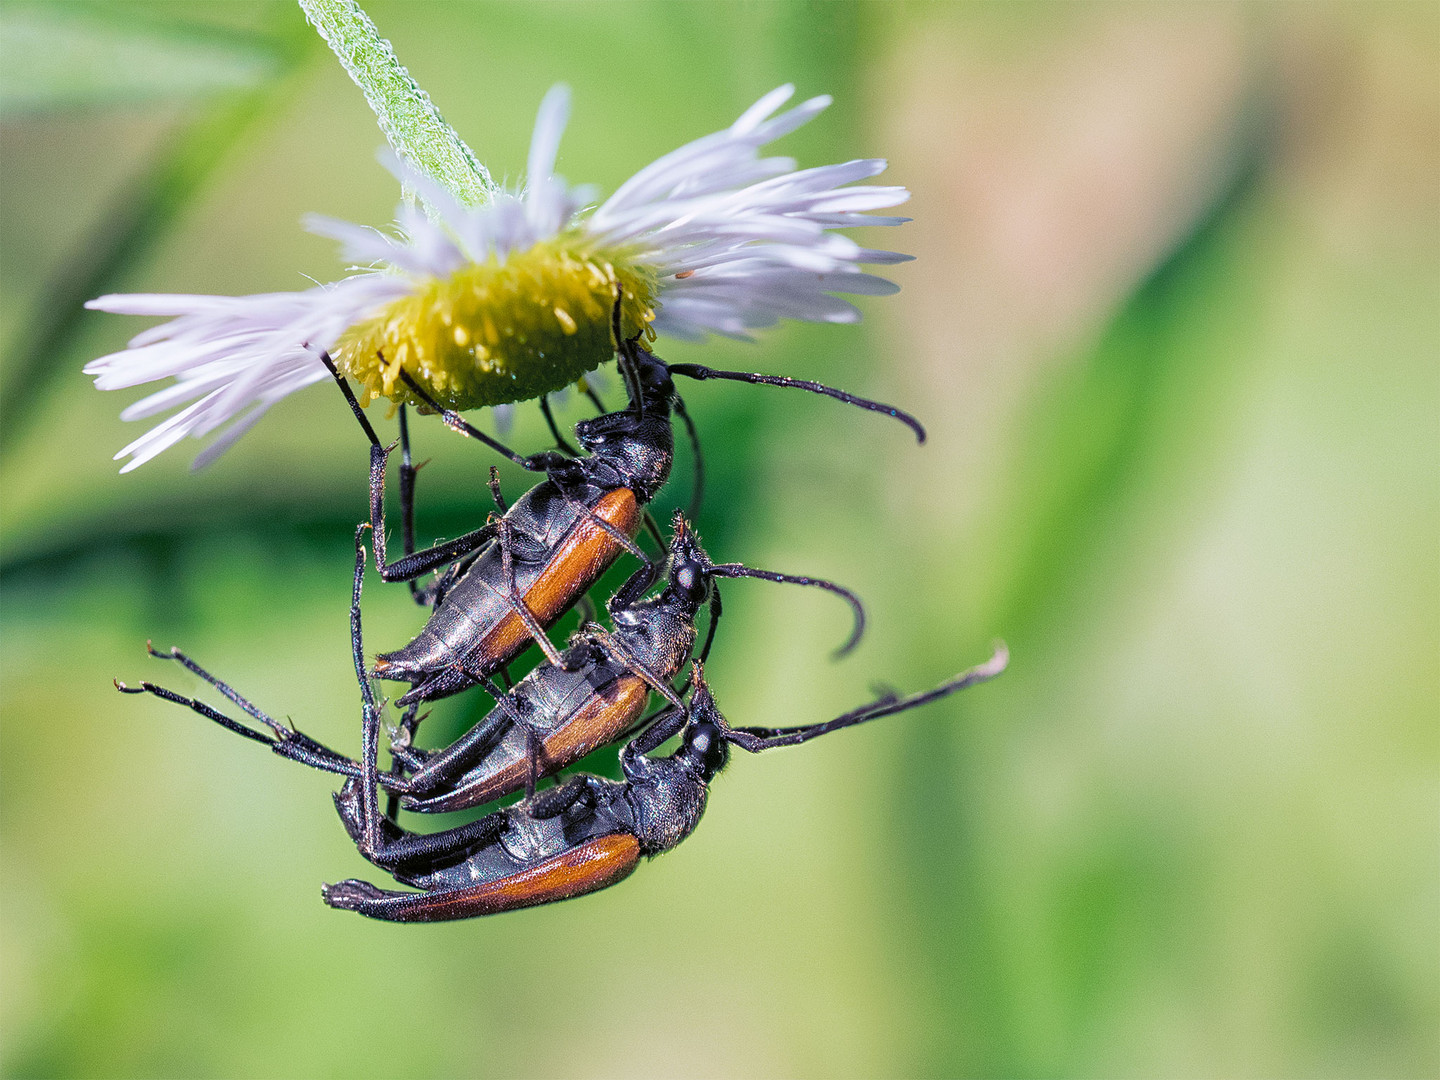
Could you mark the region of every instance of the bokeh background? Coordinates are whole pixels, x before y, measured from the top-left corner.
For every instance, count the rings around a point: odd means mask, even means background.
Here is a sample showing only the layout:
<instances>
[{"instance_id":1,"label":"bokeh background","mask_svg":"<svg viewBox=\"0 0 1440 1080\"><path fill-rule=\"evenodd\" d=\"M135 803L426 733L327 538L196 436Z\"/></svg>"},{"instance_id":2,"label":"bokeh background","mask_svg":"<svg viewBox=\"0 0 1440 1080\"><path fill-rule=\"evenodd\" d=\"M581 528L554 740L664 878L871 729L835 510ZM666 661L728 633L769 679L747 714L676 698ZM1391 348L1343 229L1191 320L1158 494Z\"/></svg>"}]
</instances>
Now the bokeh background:
<instances>
[{"instance_id":1,"label":"bokeh background","mask_svg":"<svg viewBox=\"0 0 1440 1080\"><path fill-rule=\"evenodd\" d=\"M363 99L290 3L3 5L0 386L3 724L0 728L0 1064L8 1076L1433 1076L1440 1072L1440 454L1440 10L1433 5L375 3L370 13L446 116L496 174L518 178L539 97L556 80L575 89L560 171L609 189L668 148L724 125L775 84L836 95L833 109L780 147L808 164L885 154L915 223L864 239L918 254L859 327L785 326L756 344L662 345L665 357L815 377L915 409L932 433L920 448L897 425L812 397L713 383L686 391L705 438L711 482L700 529L716 558L837 578L865 596L873 622L857 656L832 664L845 619L830 597L750 581L732 584L710 678L731 720L760 725L824 718L865 699L876 682L916 690L982 658L1001 636L1015 656L1004 678L942 704L786 752L734 761L693 839L606 894L504 917L433 927L376 925L321 905L318 884L368 872L333 817L330 779L277 759L173 706L114 694L111 678L201 687L143 654L146 639L183 646L261 704L335 746L358 748L358 706L345 636L352 525L365 513L365 444L339 400L319 386L284 403L213 468L192 476L184 448L121 478L109 456L139 432L116 415L138 392L98 394L79 370L144 324L80 311L82 300L111 289L232 293L297 288L337 272L331 245L296 227L305 210L383 225L397 198ZM457 535L487 510L483 450L422 423L421 534ZM372 648L394 647L421 625L404 589L371 580L365 610ZM451 699L426 726L431 740L459 731L482 702ZM546 440L536 410L521 409L512 441L537 450ZM684 452L660 516L689 492Z\"/></svg>"}]
</instances>

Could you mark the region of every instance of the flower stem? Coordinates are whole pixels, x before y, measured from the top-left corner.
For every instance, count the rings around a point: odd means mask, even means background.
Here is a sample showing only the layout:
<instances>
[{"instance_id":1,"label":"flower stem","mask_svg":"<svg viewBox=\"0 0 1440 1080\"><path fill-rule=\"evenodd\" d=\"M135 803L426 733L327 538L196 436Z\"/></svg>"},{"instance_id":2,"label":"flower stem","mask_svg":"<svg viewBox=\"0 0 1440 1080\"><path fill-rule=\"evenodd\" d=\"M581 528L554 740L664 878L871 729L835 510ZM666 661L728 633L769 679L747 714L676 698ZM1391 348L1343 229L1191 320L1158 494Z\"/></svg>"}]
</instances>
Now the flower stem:
<instances>
[{"instance_id":1,"label":"flower stem","mask_svg":"<svg viewBox=\"0 0 1440 1080\"><path fill-rule=\"evenodd\" d=\"M444 186L462 205L473 206L489 201L497 189L487 170L443 118L430 99L399 62L390 43L379 36L376 26L354 0L298 0L302 10L343 64L353 81L361 88L387 140L403 161Z\"/></svg>"}]
</instances>

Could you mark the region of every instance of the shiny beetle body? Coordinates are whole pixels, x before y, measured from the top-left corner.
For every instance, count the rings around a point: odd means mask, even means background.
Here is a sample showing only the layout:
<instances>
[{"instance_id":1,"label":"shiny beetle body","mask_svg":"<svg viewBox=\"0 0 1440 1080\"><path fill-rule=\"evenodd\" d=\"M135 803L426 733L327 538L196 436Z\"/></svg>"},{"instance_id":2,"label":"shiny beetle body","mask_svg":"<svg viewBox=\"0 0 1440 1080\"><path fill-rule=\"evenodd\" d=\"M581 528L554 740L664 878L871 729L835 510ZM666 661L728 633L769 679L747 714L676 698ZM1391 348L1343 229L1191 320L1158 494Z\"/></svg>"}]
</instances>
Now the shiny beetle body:
<instances>
[{"instance_id":1,"label":"shiny beetle body","mask_svg":"<svg viewBox=\"0 0 1440 1080\"><path fill-rule=\"evenodd\" d=\"M653 576L655 568L634 543L647 506L667 480L675 456L671 412L685 420L697 452L695 504L699 502L702 471L694 429L671 376L678 373L697 380L720 379L803 389L899 419L924 440L924 427L901 410L803 379L716 370L693 364L667 364L633 339L620 338L617 300L614 329L618 360L630 398L628 408L577 423L574 434L586 457L548 451L524 457L474 428L455 412L441 408L402 372L411 389L456 431L479 440L527 470L545 472L548 478L507 509L492 475L492 491L503 516L468 534L417 553L413 549L414 469L409 462L408 439L402 410L401 500L406 554L394 563L387 562L383 503L388 454L343 379L325 359L370 441L370 521L376 564L384 581L409 581L417 599L434 607L428 623L409 645L378 655L374 673L383 678L412 684L396 704L412 708L479 684L494 693L491 678L534 639L554 664L560 657L542 632L560 618L626 549L642 559ZM430 571L442 571L433 586L422 590L414 580ZM413 731L413 711L404 726Z\"/></svg>"},{"instance_id":2,"label":"shiny beetle body","mask_svg":"<svg viewBox=\"0 0 1440 1080\"><path fill-rule=\"evenodd\" d=\"M582 773L530 799L448 832L422 835L405 832L388 819L380 819L378 844L366 832L363 784L350 778L335 798L342 821L364 858L420 892L391 891L354 879L323 888L325 903L381 920L407 922L443 921L499 913L599 891L626 878L643 856L654 857L674 848L693 832L704 813L711 779L727 764L731 744L753 752L802 742L835 730L913 708L1000 674L1008 658L1001 647L989 661L927 692L904 698L887 696L826 723L784 728L731 728L718 710L697 665L694 694L688 709L670 710L621 751L622 782ZM679 728L680 746L668 757L647 755Z\"/></svg>"},{"instance_id":3,"label":"shiny beetle body","mask_svg":"<svg viewBox=\"0 0 1440 1080\"><path fill-rule=\"evenodd\" d=\"M847 599L854 615L851 645L864 629L863 609L854 595L829 581L774 573L733 564L714 564L680 514L676 514L666 585L656 596L637 598L634 593L648 584L648 575L640 570L607 605L615 627L611 632L592 624L576 634L558 665L542 662L500 699L486 716L447 748L421 752L402 741L392 744L392 753L404 770L379 775L379 785L405 808L428 814L475 807L521 790L532 791L537 780L562 770L597 748L620 740L640 727L643 710L653 689L678 708L681 700L669 684L689 662L697 638L696 617L708 604L714 629L720 608L717 577L751 577L823 588ZM360 763L329 750L301 732L268 717L175 649L168 655L213 684L271 730L244 732L269 744L277 754L353 778L363 775ZM189 705L213 719L217 717L207 708L145 682L141 688ZM700 657L703 664L710 642L708 637Z\"/></svg>"}]
</instances>

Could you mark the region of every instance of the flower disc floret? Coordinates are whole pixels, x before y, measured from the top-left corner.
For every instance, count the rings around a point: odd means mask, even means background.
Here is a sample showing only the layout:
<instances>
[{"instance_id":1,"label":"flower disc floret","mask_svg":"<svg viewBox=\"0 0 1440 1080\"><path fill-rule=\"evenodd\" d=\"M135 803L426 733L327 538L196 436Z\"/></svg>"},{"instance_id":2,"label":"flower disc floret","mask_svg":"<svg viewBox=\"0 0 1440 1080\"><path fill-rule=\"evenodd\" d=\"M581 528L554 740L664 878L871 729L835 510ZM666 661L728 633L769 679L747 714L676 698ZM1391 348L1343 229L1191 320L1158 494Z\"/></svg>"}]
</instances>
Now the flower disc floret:
<instances>
[{"instance_id":1,"label":"flower disc floret","mask_svg":"<svg viewBox=\"0 0 1440 1080\"><path fill-rule=\"evenodd\" d=\"M811 120L830 104L821 96L782 111L794 90L787 85L763 97L728 128L694 140L641 169L598 206L590 188L568 186L553 170L568 111L568 92L557 86L540 105L521 193L498 192L482 206L462 207L434 181L390 161L405 186L423 196L429 215L402 204L394 234L317 216L306 219L309 230L337 240L352 275L302 292L233 297L182 295L109 295L86 305L104 311L171 318L133 338L127 348L86 365L101 390L129 387L169 377L176 381L125 409L125 420L177 410L119 453L130 470L187 437L216 436L196 460L197 467L217 457L282 397L330 377L319 356L327 350L360 386L362 400L413 401L402 370L442 404L458 409L515 402L561 390L614 355L611 311L620 290L624 336L659 333L694 340L715 334L743 339L783 318L841 323L858 321L859 312L842 294L882 295L897 290L893 283L863 271L863 265L903 262L909 256L865 248L834 230L907 221L870 213L908 200L905 188L858 183L884 171L884 160L864 159L801 170L787 157L761 157L761 148Z\"/></svg>"},{"instance_id":2,"label":"flower disc floret","mask_svg":"<svg viewBox=\"0 0 1440 1080\"><path fill-rule=\"evenodd\" d=\"M532 399L574 382L613 356L612 312L619 287L622 331L627 339L650 328L658 293L652 271L587 250L582 237L569 234L511 254L502 261L493 255L482 263L466 263L446 277L430 279L346 331L332 350L338 365L362 386L361 404L376 398L419 404L400 376L402 368L441 404L460 410Z\"/></svg>"}]
</instances>

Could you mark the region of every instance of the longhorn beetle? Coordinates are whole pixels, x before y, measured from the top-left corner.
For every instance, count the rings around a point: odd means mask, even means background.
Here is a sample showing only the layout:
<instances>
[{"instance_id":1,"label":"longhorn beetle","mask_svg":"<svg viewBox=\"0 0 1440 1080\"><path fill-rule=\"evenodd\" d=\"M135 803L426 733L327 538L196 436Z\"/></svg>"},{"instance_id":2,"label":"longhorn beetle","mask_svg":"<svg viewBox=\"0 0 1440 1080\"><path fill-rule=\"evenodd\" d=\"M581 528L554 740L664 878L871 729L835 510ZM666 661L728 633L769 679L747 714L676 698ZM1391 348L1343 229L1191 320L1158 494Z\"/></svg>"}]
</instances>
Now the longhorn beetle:
<instances>
[{"instance_id":1,"label":"longhorn beetle","mask_svg":"<svg viewBox=\"0 0 1440 1080\"><path fill-rule=\"evenodd\" d=\"M351 613L352 651L362 698L362 754L360 776L348 778L334 798L343 823L363 857L422 892L394 892L354 879L324 887L325 903L386 921L443 921L497 913L570 898L613 885L633 872L642 854L652 857L674 848L694 830L704 811L709 782L727 763L731 744L752 752L801 743L836 730L911 709L1000 674L1009 660L1002 644L987 661L927 691L901 698L891 693L827 722L789 727L732 728L716 708L698 661L694 665L694 691L689 707L674 702L620 752L623 782L582 773L552 789L463 826L431 834L411 834L380 813L378 798L382 778L376 766L380 711L365 671L359 600L365 557L362 526L356 533L357 567ZM152 692L185 703L234 731L265 742L265 737L212 710L151 686L129 687L116 683L123 692ZM679 748L666 758L647 756L677 732L682 736ZM253 715L258 712L217 681L216 686Z\"/></svg>"},{"instance_id":2,"label":"longhorn beetle","mask_svg":"<svg viewBox=\"0 0 1440 1080\"><path fill-rule=\"evenodd\" d=\"M916 419L898 409L805 380L718 370L691 364L669 365L620 333L618 297L612 320L620 368L631 400L627 409L577 423L574 435L588 456L573 458L552 450L524 457L478 430L453 411L442 408L402 370L401 377L453 429L478 440L527 470L545 472L548 477L507 508L492 475L492 489L503 516L470 533L420 552L411 552L414 469L402 474L402 507L407 553L393 564L387 561L383 502L389 448L383 446L345 381L324 357L370 443L370 521L375 560L383 581L411 580L448 565L430 596L434 610L422 632L404 648L379 655L374 670L379 677L412 684L396 702L401 708L441 698L479 683L494 693L490 678L534 639L554 665L560 656L543 632L577 601L625 549L654 569L634 542L643 510L667 479L673 459L672 409L689 422L671 376L678 373L696 379L728 379L805 389L896 418L912 428L922 443L925 431Z\"/></svg>"},{"instance_id":3,"label":"longhorn beetle","mask_svg":"<svg viewBox=\"0 0 1440 1080\"><path fill-rule=\"evenodd\" d=\"M446 812L480 805L523 789L532 795L536 779L561 771L598 747L618 741L649 723L640 719L651 689L666 697L672 710L682 703L670 684L689 660L696 639L695 620L701 606L711 606L710 631L717 625L720 596L715 578L749 577L818 587L837 593L850 603L855 617L852 639L861 632L865 615L857 597L834 583L729 564L713 564L678 510L670 549L667 587L657 596L639 600L632 592L645 584L643 568L606 605L616 628L612 633L593 623L575 635L559 666L542 662L496 703L489 714L448 747L432 752L417 751L401 740L390 749L409 775L381 774L379 784L391 796L403 796L402 807L421 812ZM208 706L147 682L136 688L186 706L249 737L269 744L277 754L350 777L361 777L362 764L329 750L308 736L268 716L177 649L164 654L151 650L153 656L174 659L219 690L270 731L253 730L220 715ZM708 635L699 657L703 664L712 640Z\"/></svg>"},{"instance_id":4,"label":"longhorn beetle","mask_svg":"<svg viewBox=\"0 0 1440 1080\"><path fill-rule=\"evenodd\" d=\"M467 825L431 835L408 833L364 804L366 785L349 778L334 797L340 816L362 856L418 892L391 892L355 878L322 888L326 904L386 921L433 922L487 915L571 898L614 885L634 871L641 855L653 857L674 848L694 831L705 809L709 783L728 761L730 745L752 752L801 743L839 729L911 709L1000 674L1008 659L1002 645L990 660L930 690L901 698L890 695L823 723L777 728L732 728L716 707L697 660L694 666L695 688L689 710L672 708L619 753L623 782L581 773L530 800L493 813ZM679 728L681 743L671 755L659 758L647 756Z\"/></svg>"}]
</instances>

